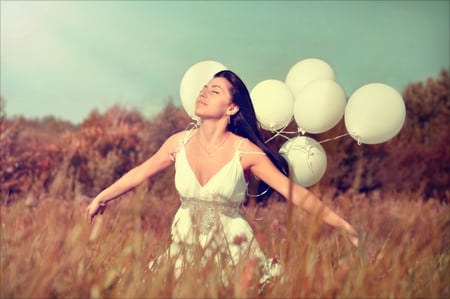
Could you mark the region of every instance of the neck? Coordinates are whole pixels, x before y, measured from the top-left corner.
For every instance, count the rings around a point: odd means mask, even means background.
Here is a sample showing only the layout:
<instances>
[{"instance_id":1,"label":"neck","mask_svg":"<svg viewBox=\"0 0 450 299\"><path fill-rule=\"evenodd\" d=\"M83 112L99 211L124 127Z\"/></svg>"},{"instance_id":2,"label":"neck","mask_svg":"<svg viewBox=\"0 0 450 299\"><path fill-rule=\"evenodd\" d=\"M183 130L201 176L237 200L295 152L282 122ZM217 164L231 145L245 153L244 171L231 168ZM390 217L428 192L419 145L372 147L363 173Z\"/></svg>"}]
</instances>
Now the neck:
<instances>
[{"instance_id":1,"label":"neck","mask_svg":"<svg viewBox=\"0 0 450 299\"><path fill-rule=\"evenodd\" d=\"M206 142L203 143L208 144L214 144L218 142L222 141L225 136L228 135L227 124L227 123L207 121L208 120L204 121L203 121L198 129L198 133L200 138Z\"/></svg>"},{"instance_id":2,"label":"neck","mask_svg":"<svg viewBox=\"0 0 450 299\"><path fill-rule=\"evenodd\" d=\"M224 127L211 126L206 123L202 123L198 130L197 135L197 140L199 145L202 150L207 156L209 158L218 153L223 149L227 140L229 136L229 132Z\"/></svg>"}]
</instances>

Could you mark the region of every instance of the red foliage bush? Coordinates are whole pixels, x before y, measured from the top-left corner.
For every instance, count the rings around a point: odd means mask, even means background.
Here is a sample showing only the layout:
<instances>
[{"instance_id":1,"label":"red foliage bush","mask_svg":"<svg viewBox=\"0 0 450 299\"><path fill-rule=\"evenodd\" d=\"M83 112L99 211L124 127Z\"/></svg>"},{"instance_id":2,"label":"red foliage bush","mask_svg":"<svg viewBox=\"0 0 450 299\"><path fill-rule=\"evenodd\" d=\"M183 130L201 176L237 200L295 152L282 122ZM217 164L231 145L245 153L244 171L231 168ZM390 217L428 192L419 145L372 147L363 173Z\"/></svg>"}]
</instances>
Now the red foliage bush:
<instances>
[{"instance_id":1,"label":"red foliage bush","mask_svg":"<svg viewBox=\"0 0 450 299\"><path fill-rule=\"evenodd\" d=\"M15 195L31 191L34 186L39 186L44 189L47 189L54 178L56 172L63 160L63 153L59 145L58 139L62 131L71 131L74 127L66 122L59 121L51 117L46 118L41 121L31 120L20 118L9 120L4 116L0 120L0 191L1 199L9 200L15 197Z\"/></svg>"},{"instance_id":2,"label":"red foliage bush","mask_svg":"<svg viewBox=\"0 0 450 299\"><path fill-rule=\"evenodd\" d=\"M1 148L0 159L0 190L2 201L8 201L14 199L16 195L23 195L31 191L41 194L50 193L54 196L73 197L77 192L89 196L93 196L121 176L130 169L145 160L159 148L165 138L176 131L182 130L188 122L188 118L182 110L169 103L162 112L151 121L146 119L138 111L129 111L117 106L109 109L103 115L94 110L79 127L49 118L39 121L27 120L23 118L9 119L3 117L0 122L1 133L0 144Z\"/></svg>"},{"instance_id":3,"label":"red foliage bush","mask_svg":"<svg viewBox=\"0 0 450 299\"><path fill-rule=\"evenodd\" d=\"M136 110L129 111L117 106L109 109L103 114L93 110L79 127L50 117L40 120L29 120L22 118L7 119L4 110L5 102L1 97L0 106L0 201L10 201L17 195L25 195L31 191L41 194L46 193L65 198L81 194L93 196L121 176L131 168L144 161L154 153L168 136L187 127L190 121L186 113L180 108L168 103L164 110L149 121ZM322 143L329 159L327 172L318 185L322 187L335 189L339 192L369 192L375 190L385 193L405 192L416 198L435 198L446 202L450 202L448 189L450 156L448 144L449 137L448 124L450 109L449 93L450 84L448 71L442 71L438 80L429 79L426 83L409 84L403 95L407 109L405 124L400 133L390 141L376 145L359 145L349 137ZM171 171L159 174L149 182L148 189L160 197L174 191ZM346 133L342 120L336 127L325 133L312 137L320 141ZM279 149L286 139L276 138L268 144L275 149ZM263 131L264 138L269 139L272 133ZM294 121L287 130L297 130Z\"/></svg>"}]
</instances>

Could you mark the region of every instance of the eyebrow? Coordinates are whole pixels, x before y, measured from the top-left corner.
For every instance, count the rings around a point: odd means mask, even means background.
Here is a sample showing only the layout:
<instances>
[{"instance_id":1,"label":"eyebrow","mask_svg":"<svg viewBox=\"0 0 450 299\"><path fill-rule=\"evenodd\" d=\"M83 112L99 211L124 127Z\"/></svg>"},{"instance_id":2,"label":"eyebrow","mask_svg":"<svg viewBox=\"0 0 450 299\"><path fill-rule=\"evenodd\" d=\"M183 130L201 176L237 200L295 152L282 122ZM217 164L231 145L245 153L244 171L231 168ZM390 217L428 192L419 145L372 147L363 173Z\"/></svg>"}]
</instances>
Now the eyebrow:
<instances>
[{"instance_id":1,"label":"eyebrow","mask_svg":"<svg viewBox=\"0 0 450 299\"><path fill-rule=\"evenodd\" d=\"M223 88L221 86L217 85L213 85L210 87L215 88L216 87L222 90L223 92Z\"/></svg>"}]
</instances>

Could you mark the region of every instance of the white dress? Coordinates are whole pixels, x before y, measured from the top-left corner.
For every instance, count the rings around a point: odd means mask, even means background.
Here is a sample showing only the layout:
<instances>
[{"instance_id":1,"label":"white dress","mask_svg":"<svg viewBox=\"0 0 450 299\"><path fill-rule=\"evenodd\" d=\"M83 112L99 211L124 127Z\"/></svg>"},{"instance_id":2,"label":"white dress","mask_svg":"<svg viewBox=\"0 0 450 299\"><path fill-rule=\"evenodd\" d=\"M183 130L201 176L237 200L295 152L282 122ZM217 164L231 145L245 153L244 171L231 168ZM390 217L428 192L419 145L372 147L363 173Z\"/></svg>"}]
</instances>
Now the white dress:
<instances>
[{"instance_id":1,"label":"white dress","mask_svg":"<svg viewBox=\"0 0 450 299\"><path fill-rule=\"evenodd\" d=\"M171 244L166 253L150 263L151 267L164 257L176 257L175 268L177 276L186 264L193 262L194 248L200 248L204 262L213 256L217 261L229 265L236 265L243 259L254 257L258 259L258 263L262 272L261 283L272 276L277 275L279 271L279 265L266 258L254 237L253 231L249 224L241 215L239 209L245 198L247 188L247 184L240 160L241 154L259 154L240 151L240 145L244 139L242 139L231 159L207 182L202 186L198 180L189 163L185 150L185 146L193 135L188 131L177 153L175 163L175 186L180 196L181 204L174 217L171 228Z\"/></svg>"}]
</instances>

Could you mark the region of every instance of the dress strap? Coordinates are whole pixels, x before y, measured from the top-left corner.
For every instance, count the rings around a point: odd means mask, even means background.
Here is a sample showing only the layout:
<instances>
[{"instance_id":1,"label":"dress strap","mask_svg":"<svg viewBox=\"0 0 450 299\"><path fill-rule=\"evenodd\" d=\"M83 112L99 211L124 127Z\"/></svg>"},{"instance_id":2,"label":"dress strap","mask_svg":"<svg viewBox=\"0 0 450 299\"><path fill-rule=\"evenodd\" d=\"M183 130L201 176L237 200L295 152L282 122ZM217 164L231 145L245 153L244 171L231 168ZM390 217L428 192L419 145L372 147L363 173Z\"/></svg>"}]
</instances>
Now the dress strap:
<instances>
[{"instance_id":1,"label":"dress strap","mask_svg":"<svg viewBox=\"0 0 450 299\"><path fill-rule=\"evenodd\" d=\"M194 126L190 126L192 127L188 127L185 131L185 133L182 139L181 140L180 145L182 146L186 145L195 134L195 133L197 133L192 131L198 127Z\"/></svg>"},{"instance_id":2,"label":"dress strap","mask_svg":"<svg viewBox=\"0 0 450 299\"><path fill-rule=\"evenodd\" d=\"M241 138L241 139L238 144L237 151L240 151L240 148L244 140L246 140L246 138Z\"/></svg>"},{"instance_id":3,"label":"dress strap","mask_svg":"<svg viewBox=\"0 0 450 299\"><path fill-rule=\"evenodd\" d=\"M169 150L169 155L171 160L174 162L176 161L176 156L182 147L189 142L190 139L197 133L192 131L198 127L194 124L195 125L190 124L185 130L184 134L180 141L180 147L179 147L174 150Z\"/></svg>"},{"instance_id":4,"label":"dress strap","mask_svg":"<svg viewBox=\"0 0 450 299\"><path fill-rule=\"evenodd\" d=\"M266 155L266 153L265 152L249 151L241 151L240 148L244 140L246 140L246 138L242 138L239 143L237 148L237 152L238 151L240 155L245 154L255 154Z\"/></svg>"}]
</instances>

